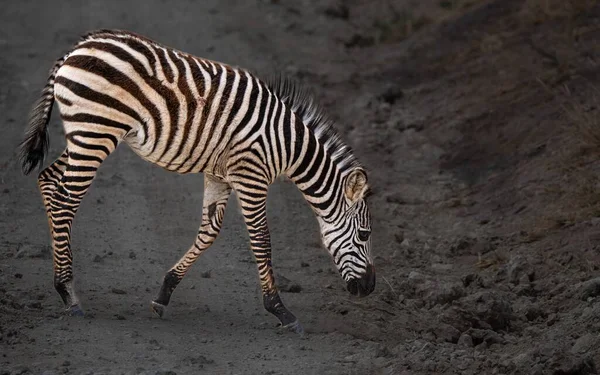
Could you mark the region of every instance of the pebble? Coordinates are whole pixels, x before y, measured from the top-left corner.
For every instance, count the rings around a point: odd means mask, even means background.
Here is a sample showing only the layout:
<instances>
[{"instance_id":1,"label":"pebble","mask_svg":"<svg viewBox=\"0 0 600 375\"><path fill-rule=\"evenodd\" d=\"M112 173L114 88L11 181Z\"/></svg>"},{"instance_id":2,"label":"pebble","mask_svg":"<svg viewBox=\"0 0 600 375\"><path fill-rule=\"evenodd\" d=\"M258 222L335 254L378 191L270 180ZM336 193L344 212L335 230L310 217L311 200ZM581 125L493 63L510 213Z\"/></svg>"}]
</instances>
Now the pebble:
<instances>
[{"instance_id":1,"label":"pebble","mask_svg":"<svg viewBox=\"0 0 600 375\"><path fill-rule=\"evenodd\" d=\"M209 271L202 272L200 276L203 278L211 278L211 270L207 270Z\"/></svg>"},{"instance_id":2,"label":"pebble","mask_svg":"<svg viewBox=\"0 0 600 375\"><path fill-rule=\"evenodd\" d=\"M584 282L580 284L581 294L581 300L585 300L584 301L588 300L588 298L593 297L600 295L600 277L593 279Z\"/></svg>"},{"instance_id":3,"label":"pebble","mask_svg":"<svg viewBox=\"0 0 600 375\"><path fill-rule=\"evenodd\" d=\"M469 348L473 347L473 340L471 336L465 333L463 333L459 338L457 344L458 346L463 347Z\"/></svg>"},{"instance_id":4,"label":"pebble","mask_svg":"<svg viewBox=\"0 0 600 375\"><path fill-rule=\"evenodd\" d=\"M571 353L576 354L582 354L587 352L594 347L600 336L588 333L582 336L576 340L572 348L571 349Z\"/></svg>"},{"instance_id":5,"label":"pebble","mask_svg":"<svg viewBox=\"0 0 600 375\"><path fill-rule=\"evenodd\" d=\"M440 271L447 271L452 270L453 266L452 264L434 263L431 266L432 269Z\"/></svg>"},{"instance_id":6,"label":"pebble","mask_svg":"<svg viewBox=\"0 0 600 375\"><path fill-rule=\"evenodd\" d=\"M546 323L549 326L551 326L558 321L558 317L557 314L553 313L549 315L548 316Z\"/></svg>"},{"instance_id":7,"label":"pebble","mask_svg":"<svg viewBox=\"0 0 600 375\"><path fill-rule=\"evenodd\" d=\"M408 276L408 279L411 280L424 280L425 278L426 277L422 274L416 271L411 271Z\"/></svg>"},{"instance_id":8,"label":"pebble","mask_svg":"<svg viewBox=\"0 0 600 375\"><path fill-rule=\"evenodd\" d=\"M527 261L524 256L517 255L511 259L507 265L507 274L509 282L516 285L520 283L529 281L530 282L534 280L535 274L530 265Z\"/></svg>"}]
</instances>

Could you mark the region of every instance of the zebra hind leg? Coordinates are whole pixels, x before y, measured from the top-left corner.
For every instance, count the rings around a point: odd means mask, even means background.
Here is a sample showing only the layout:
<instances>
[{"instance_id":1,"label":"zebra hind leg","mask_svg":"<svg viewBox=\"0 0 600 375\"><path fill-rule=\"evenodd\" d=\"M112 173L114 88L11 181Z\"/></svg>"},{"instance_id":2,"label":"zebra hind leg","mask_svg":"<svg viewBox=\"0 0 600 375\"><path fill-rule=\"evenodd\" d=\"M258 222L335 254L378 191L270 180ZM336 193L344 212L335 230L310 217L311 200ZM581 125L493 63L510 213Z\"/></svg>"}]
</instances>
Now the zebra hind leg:
<instances>
[{"instance_id":1,"label":"zebra hind leg","mask_svg":"<svg viewBox=\"0 0 600 375\"><path fill-rule=\"evenodd\" d=\"M240 183L234 187L239 200L242 213L249 233L251 246L258 268L264 307L267 311L274 315L280 322L282 327L298 334L303 335L304 329L298 320L284 305L276 288L272 265L271 246L270 235L267 224L266 207L267 188L265 186L264 190L258 191L256 185L249 188Z\"/></svg>"},{"instance_id":2,"label":"zebra hind leg","mask_svg":"<svg viewBox=\"0 0 600 375\"><path fill-rule=\"evenodd\" d=\"M53 251L54 277L54 286L63 301L68 315L77 316L84 315L74 289L71 243L71 232L72 222L83 198L88 190L101 164L116 147L123 134L116 135L96 133L85 131L74 131L67 135L67 154L66 159L59 159L60 169L64 171L49 201L49 220L51 228ZM43 193L50 191L40 182Z\"/></svg>"},{"instance_id":3,"label":"zebra hind leg","mask_svg":"<svg viewBox=\"0 0 600 375\"><path fill-rule=\"evenodd\" d=\"M205 250L209 248L218 235L221 228L226 206L231 190L228 184L208 175L204 175L204 192L202 222L194 243L181 259L168 271L164 277L162 285L158 295L156 299L152 301L151 306L154 313L160 317L162 317L169 302L173 292L191 266Z\"/></svg>"},{"instance_id":4,"label":"zebra hind leg","mask_svg":"<svg viewBox=\"0 0 600 375\"><path fill-rule=\"evenodd\" d=\"M68 150L65 150L57 160L41 172L38 177L38 184L46 211L51 237L53 240L55 237L55 228L52 217L53 198L62 179L67 166L68 158ZM57 285L55 275L55 286L67 308L67 313L72 316L83 316L84 313L80 306L79 301L71 284ZM54 260L54 268L56 273L57 267L57 259L55 251Z\"/></svg>"}]
</instances>

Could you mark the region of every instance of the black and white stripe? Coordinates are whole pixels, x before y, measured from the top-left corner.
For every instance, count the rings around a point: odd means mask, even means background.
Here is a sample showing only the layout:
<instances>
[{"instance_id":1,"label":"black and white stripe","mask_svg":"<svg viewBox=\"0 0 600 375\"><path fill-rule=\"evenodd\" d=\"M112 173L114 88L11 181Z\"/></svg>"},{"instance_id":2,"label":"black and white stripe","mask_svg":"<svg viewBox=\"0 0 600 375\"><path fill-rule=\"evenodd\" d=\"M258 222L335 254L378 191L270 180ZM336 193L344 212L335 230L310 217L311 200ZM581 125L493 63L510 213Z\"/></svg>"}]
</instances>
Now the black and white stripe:
<instances>
[{"instance_id":1,"label":"black and white stripe","mask_svg":"<svg viewBox=\"0 0 600 375\"><path fill-rule=\"evenodd\" d=\"M265 82L245 70L193 56L161 45L142 36L120 31L101 30L84 36L74 49L56 63L40 99L32 112L28 134L22 145L23 167L26 174L42 163L47 147L47 126L53 101L58 101L68 145L61 157L41 173L38 179L52 232L55 268L55 285L71 314L82 313L72 285L72 262L70 238L72 220L101 163L123 140L144 159L177 173L205 173L205 191L202 222L195 242L181 259L167 272L159 295L153 303L154 310L161 316L173 291L191 265L213 242L220 230L228 196L235 190L250 236L251 246L257 261L265 305L282 323L297 331L302 330L295 317L283 306L276 289L271 264L271 247L265 211L268 186L280 175L285 175L295 182L317 215L324 243L332 255L337 267L353 293L363 295L372 292L375 282L370 251L370 218L365 199L368 190L366 173L333 130L331 122L309 96L286 79L279 78Z\"/></svg>"}]
</instances>

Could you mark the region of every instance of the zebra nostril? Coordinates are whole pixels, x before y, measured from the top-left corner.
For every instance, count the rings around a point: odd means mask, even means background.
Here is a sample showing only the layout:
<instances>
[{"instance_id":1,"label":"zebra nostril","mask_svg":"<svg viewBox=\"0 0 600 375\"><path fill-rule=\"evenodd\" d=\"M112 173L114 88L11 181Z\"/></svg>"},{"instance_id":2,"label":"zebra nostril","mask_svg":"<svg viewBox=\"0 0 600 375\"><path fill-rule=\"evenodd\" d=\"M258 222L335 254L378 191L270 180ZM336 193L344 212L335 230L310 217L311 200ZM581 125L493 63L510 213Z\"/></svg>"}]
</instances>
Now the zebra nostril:
<instances>
[{"instance_id":1,"label":"zebra nostril","mask_svg":"<svg viewBox=\"0 0 600 375\"><path fill-rule=\"evenodd\" d=\"M360 279L359 283L359 292L360 296L366 296L370 294L374 291L376 283L376 275L374 267L370 263L367 268L365 275Z\"/></svg>"},{"instance_id":2,"label":"zebra nostril","mask_svg":"<svg viewBox=\"0 0 600 375\"><path fill-rule=\"evenodd\" d=\"M347 282L347 290L353 295L358 295L359 291L359 284L357 280L355 279L353 279Z\"/></svg>"}]
</instances>

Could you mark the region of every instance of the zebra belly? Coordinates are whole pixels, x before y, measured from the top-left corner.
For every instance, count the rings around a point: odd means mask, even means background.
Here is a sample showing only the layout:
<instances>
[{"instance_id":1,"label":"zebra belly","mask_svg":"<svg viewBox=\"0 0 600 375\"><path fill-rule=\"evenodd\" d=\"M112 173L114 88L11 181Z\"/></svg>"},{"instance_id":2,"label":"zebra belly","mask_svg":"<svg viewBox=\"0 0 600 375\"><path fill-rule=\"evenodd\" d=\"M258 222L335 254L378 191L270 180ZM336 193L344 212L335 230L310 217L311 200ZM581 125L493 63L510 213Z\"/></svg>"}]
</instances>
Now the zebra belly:
<instances>
[{"instance_id":1,"label":"zebra belly","mask_svg":"<svg viewBox=\"0 0 600 375\"><path fill-rule=\"evenodd\" d=\"M176 172L181 174L196 173L205 173L222 179L225 175L225 153L222 153L222 158L214 158L216 150L210 150L206 149L205 152L197 144L194 149L194 144L183 139L182 152L174 159L172 153L166 153L162 150L156 148L152 152L153 144L143 144L144 137L142 129L133 130L125 137L125 141L135 153L145 160L172 172ZM205 143L200 140L200 144Z\"/></svg>"}]
</instances>

